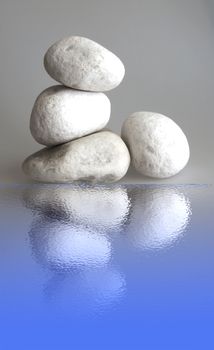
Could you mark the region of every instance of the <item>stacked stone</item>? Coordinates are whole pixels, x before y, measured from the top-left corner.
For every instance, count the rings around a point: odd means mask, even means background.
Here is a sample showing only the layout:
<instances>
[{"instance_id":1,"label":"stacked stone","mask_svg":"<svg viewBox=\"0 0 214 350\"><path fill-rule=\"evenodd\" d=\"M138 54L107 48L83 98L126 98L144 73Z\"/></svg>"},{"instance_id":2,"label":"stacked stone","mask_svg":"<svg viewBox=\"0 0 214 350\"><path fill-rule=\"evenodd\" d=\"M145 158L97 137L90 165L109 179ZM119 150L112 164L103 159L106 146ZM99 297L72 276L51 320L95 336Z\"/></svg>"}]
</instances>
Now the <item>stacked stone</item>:
<instances>
[{"instance_id":1,"label":"stacked stone","mask_svg":"<svg viewBox=\"0 0 214 350\"><path fill-rule=\"evenodd\" d=\"M109 99L103 92L111 90L118 86L124 77L125 72L124 65L118 57L104 47L89 39L72 35L55 43L47 51L44 58L44 66L49 75L58 82L62 84L50 87L42 92L36 100L31 114L30 125L31 134L37 142L47 147L32 155L23 162L23 171L33 179L38 181L58 183L79 181L100 182L113 182L122 178L126 173L129 167L130 159L128 148L120 137L114 133L104 129L110 119L111 107Z\"/></svg>"}]
</instances>

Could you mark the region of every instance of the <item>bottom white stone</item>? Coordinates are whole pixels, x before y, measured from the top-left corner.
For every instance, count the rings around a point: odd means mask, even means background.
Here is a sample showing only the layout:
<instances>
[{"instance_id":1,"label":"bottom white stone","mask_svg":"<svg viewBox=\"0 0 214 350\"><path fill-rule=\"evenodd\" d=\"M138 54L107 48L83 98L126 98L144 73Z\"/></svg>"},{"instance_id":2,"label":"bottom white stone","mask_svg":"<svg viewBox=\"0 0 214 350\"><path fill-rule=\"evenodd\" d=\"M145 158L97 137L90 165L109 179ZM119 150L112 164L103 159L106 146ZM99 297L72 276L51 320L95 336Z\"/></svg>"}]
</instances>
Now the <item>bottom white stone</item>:
<instances>
[{"instance_id":1,"label":"bottom white stone","mask_svg":"<svg viewBox=\"0 0 214 350\"><path fill-rule=\"evenodd\" d=\"M85 181L94 183L105 182L113 182L122 178L127 172L130 162L130 157L129 152L125 144L119 136L109 131L101 131L64 144L50 148L45 148L27 158L23 164L23 171L32 179L43 182L58 183L67 183L79 181Z\"/></svg>"}]
</instances>

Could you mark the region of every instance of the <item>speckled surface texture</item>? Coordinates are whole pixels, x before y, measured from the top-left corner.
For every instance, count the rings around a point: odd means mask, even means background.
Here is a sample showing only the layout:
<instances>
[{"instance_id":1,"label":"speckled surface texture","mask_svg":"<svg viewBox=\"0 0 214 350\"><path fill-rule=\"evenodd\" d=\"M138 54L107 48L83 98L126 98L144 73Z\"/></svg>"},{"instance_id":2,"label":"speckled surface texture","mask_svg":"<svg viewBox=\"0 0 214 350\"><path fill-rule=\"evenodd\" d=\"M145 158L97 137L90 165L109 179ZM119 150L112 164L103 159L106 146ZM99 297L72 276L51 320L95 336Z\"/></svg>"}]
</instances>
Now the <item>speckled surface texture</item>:
<instances>
[{"instance_id":1,"label":"speckled surface texture","mask_svg":"<svg viewBox=\"0 0 214 350\"><path fill-rule=\"evenodd\" d=\"M48 50L44 58L44 65L46 70L51 77L57 81L69 87L82 90L97 91L107 91L113 89L119 85L123 78L125 73L125 69L123 64L117 56L102 46L92 40L83 37L75 36L70 36L70 37L60 40L53 44Z\"/></svg>"},{"instance_id":2,"label":"speckled surface texture","mask_svg":"<svg viewBox=\"0 0 214 350\"><path fill-rule=\"evenodd\" d=\"M83 92L64 87L65 86L57 85L48 88L41 93L36 100L31 114L30 127L31 133L32 135L38 143L49 146L55 145L70 141L74 139L94 132L102 129L108 122L110 117L111 107L110 101L106 95L102 93L88 92Z\"/></svg>"},{"instance_id":3,"label":"speckled surface texture","mask_svg":"<svg viewBox=\"0 0 214 350\"><path fill-rule=\"evenodd\" d=\"M109 131L102 131L81 138L62 145L56 146L52 148L45 148L29 157L25 161L23 165L24 172L31 178L38 181L51 182L62 182L85 181L94 183L95 182L113 182L122 178L126 173L129 167L130 161L130 157L129 152L125 144L119 136Z\"/></svg>"},{"instance_id":4,"label":"speckled surface texture","mask_svg":"<svg viewBox=\"0 0 214 350\"><path fill-rule=\"evenodd\" d=\"M175 175L184 168L188 161L190 152L187 139L180 127L171 119L161 114L149 112L136 112L126 119L123 125L121 134L130 151L133 165L137 171L144 175L156 178L166 178Z\"/></svg>"}]
</instances>

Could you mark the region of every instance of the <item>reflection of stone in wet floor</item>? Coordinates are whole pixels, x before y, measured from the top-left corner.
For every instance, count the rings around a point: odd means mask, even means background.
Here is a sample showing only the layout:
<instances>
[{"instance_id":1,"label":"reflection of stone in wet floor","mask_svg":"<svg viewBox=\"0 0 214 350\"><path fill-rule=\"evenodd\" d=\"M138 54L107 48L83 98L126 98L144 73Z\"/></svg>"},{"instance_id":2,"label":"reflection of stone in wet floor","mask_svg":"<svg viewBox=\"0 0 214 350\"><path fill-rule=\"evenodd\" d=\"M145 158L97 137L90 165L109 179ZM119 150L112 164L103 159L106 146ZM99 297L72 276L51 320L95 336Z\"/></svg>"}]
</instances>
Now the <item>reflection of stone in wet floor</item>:
<instances>
[{"instance_id":1,"label":"reflection of stone in wet floor","mask_svg":"<svg viewBox=\"0 0 214 350\"><path fill-rule=\"evenodd\" d=\"M98 186L92 187L88 186L70 186L62 185L54 186L38 186L26 190L23 194L25 205L40 214L67 222L71 222L77 224L90 226L100 231L107 230L111 231L120 229L121 225L125 222L129 211L129 201L126 189L120 186L114 187Z\"/></svg>"},{"instance_id":2,"label":"reflection of stone in wet floor","mask_svg":"<svg viewBox=\"0 0 214 350\"><path fill-rule=\"evenodd\" d=\"M109 230L118 230L126 219L129 209L129 203L127 191L121 187L111 188L90 188L53 186L45 188L35 188L24 191L23 198L27 207L31 209L36 216L32 222L29 234L31 247L35 259L43 268L51 273L52 277L46 281L44 290L49 302L54 301L54 307L64 310L85 314L92 312L101 312L119 302L124 294L126 284L124 276L115 266L112 254L112 242L108 234Z\"/></svg>"},{"instance_id":3,"label":"reflection of stone in wet floor","mask_svg":"<svg viewBox=\"0 0 214 350\"><path fill-rule=\"evenodd\" d=\"M117 241L109 233L113 232L122 233L122 235L117 235L120 245L120 250L124 248L124 239L128 244L128 251L132 247L144 249L158 249L171 246L184 232L188 224L190 213L190 206L188 198L179 187L151 186L89 186L51 185L31 187L24 191L23 198L26 206L36 215L31 225L31 229L29 233L31 246L34 256L39 264L53 276L46 280L45 291L54 301L54 305L60 309L86 313L111 308L123 298L126 287L126 282L121 267L116 268L120 258L116 253L117 249L115 245Z\"/></svg>"},{"instance_id":4,"label":"reflection of stone in wet floor","mask_svg":"<svg viewBox=\"0 0 214 350\"><path fill-rule=\"evenodd\" d=\"M113 308L125 297L126 285L124 275L115 267L102 268L102 269L86 271L75 275L70 274L68 275L64 275L64 279L60 281L57 281L55 286L51 286L52 289L51 294L53 302L52 301L52 306L58 308L68 315L71 312L79 316L94 314L94 313L98 314Z\"/></svg>"},{"instance_id":5,"label":"reflection of stone in wet floor","mask_svg":"<svg viewBox=\"0 0 214 350\"><path fill-rule=\"evenodd\" d=\"M176 242L184 232L188 224L191 211L190 207L190 203L186 195L179 189L175 187L155 186L139 186L129 190L129 194L131 202L131 205L129 221L126 226L125 230L130 241L136 248L145 249L159 249L167 247Z\"/></svg>"},{"instance_id":6,"label":"reflection of stone in wet floor","mask_svg":"<svg viewBox=\"0 0 214 350\"><path fill-rule=\"evenodd\" d=\"M100 268L108 264L111 257L111 244L105 235L100 234L99 232L82 226L68 224L58 221L46 218L46 219L37 218L33 223L29 233L30 237L31 246L37 261L45 267L54 271L65 272L70 270L83 269Z\"/></svg>"}]
</instances>

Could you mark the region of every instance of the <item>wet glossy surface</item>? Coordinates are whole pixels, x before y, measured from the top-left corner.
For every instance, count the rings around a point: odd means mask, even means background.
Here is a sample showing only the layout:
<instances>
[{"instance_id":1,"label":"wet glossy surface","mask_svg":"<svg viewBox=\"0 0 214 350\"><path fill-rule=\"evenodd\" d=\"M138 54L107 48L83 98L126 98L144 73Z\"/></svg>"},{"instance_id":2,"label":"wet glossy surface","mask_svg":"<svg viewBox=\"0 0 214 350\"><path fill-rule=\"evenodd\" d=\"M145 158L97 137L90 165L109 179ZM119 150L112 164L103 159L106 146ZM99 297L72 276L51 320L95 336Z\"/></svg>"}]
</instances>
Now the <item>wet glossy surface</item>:
<instances>
[{"instance_id":1,"label":"wet glossy surface","mask_svg":"<svg viewBox=\"0 0 214 350\"><path fill-rule=\"evenodd\" d=\"M0 301L1 327L0 348L5 349L176 349L212 349L214 345L213 339L214 305L213 297L214 293L213 271L214 261L213 214L213 186L196 186L192 185L172 186L159 185L105 186L35 185L6 187L2 185L0 189L0 270L1 278Z\"/></svg>"}]
</instances>

